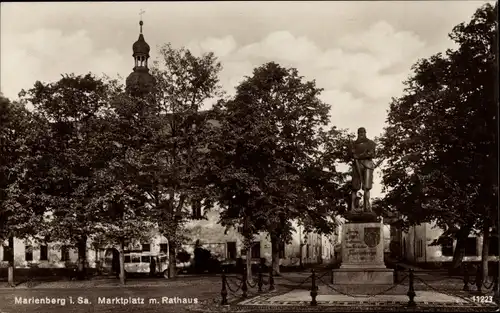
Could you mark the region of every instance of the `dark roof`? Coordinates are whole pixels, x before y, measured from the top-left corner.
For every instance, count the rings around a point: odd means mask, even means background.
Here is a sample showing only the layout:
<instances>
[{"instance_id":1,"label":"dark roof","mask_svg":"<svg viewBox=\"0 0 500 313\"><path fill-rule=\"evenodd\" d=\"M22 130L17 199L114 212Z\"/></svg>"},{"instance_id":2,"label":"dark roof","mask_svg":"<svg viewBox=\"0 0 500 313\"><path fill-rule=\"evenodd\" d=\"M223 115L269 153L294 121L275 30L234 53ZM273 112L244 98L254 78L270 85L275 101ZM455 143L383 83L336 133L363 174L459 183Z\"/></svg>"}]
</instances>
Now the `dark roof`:
<instances>
[{"instance_id":1,"label":"dark roof","mask_svg":"<svg viewBox=\"0 0 500 313\"><path fill-rule=\"evenodd\" d=\"M126 79L126 86L128 91L132 92L132 94L142 93L146 93L149 91L151 91L154 86L155 81L153 76L146 71L138 71L134 70Z\"/></svg>"},{"instance_id":2,"label":"dark roof","mask_svg":"<svg viewBox=\"0 0 500 313\"><path fill-rule=\"evenodd\" d=\"M139 36L138 40L133 44L133 56L135 56L137 54L144 54L148 56L149 56L150 48L150 47L146 42L142 33Z\"/></svg>"}]
</instances>

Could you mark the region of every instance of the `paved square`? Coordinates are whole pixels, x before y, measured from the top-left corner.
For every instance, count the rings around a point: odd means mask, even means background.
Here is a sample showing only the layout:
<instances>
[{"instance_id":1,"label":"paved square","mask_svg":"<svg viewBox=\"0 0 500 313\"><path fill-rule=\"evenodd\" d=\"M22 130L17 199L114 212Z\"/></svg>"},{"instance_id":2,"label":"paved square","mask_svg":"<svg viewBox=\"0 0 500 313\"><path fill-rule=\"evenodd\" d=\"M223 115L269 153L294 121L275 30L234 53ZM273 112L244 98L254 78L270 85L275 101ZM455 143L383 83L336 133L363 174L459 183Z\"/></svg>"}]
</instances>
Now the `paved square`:
<instances>
[{"instance_id":1,"label":"paved square","mask_svg":"<svg viewBox=\"0 0 500 313\"><path fill-rule=\"evenodd\" d=\"M319 294L316 299L319 305L339 305L362 304L375 304L379 303L398 304L404 305L408 303L408 296L402 294L398 295L379 295L375 296L361 295L351 296L339 294ZM310 291L304 290L293 290L280 295L270 296L259 296L239 303L239 305L308 305L311 300ZM462 298L441 293L426 291L420 291L415 298L415 302L423 304L468 304L470 302Z\"/></svg>"}]
</instances>

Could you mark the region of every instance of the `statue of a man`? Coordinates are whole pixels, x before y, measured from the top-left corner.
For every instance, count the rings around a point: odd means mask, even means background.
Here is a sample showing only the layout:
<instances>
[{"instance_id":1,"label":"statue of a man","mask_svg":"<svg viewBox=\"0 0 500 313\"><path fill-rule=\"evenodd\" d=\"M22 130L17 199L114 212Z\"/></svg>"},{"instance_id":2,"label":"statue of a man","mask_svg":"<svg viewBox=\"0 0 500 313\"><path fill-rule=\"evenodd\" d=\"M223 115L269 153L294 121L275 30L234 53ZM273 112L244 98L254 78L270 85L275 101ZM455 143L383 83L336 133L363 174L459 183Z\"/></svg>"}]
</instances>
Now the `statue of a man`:
<instances>
[{"instance_id":1,"label":"statue of a man","mask_svg":"<svg viewBox=\"0 0 500 313\"><path fill-rule=\"evenodd\" d=\"M363 191L363 210L366 212L371 212L370 196L370 192L373 182L373 173L375 166L373 159L375 156L375 149L376 147L375 142L366 137L366 129L362 127L358 129L358 137L352 146L351 151L353 156L352 181L352 193L351 195L352 199L351 206L352 210L358 210L359 208L356 204L356 199L357 193L361 188Z\"/></svg>"}]
</instances>

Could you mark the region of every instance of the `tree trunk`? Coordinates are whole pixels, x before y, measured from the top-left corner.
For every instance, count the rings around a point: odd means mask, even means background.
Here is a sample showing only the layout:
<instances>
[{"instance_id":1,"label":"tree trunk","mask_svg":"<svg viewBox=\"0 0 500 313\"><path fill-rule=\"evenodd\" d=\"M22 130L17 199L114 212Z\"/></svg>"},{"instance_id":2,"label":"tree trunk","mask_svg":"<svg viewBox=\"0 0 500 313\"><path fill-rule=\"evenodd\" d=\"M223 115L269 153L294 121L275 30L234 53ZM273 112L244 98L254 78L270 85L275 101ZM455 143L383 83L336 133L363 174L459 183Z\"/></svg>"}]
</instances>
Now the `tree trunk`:
<instances>
[{"instance_id":1,"label":"tree trunk","mask_svg":"<svg viewBox=\"0 0 500 313\"><path fill-rule=\"evenodd\" d=\"M175 278L177 274L176 263L176 243L170 237L168 240L169 265L168 263L168 275L169 279Z\"/></svg>"},{"instance_id":2,"label":"tree trunk","mask_svg":"<svg viewBox=\"0 0 500 313\"><path fill-rule=\"evenodd\" d=\"M488 276L488 259L489 253L490 231L490 223L487 219L486 221L484 221L483 231L483 235L481 261L481 266L483 277L485 280Z\"/></svg>"},{"instance_id":3,"label":"tree trunk","mask_svg":"<svg viewBox=\"0 0 500 313\"><path fill-rule=\"evenodd\" d=\"M125 285L126 281L126 277L124 266L124 260L125 256L124 255L124 241L122 240L120 241L119 250L119 258L120 272L119 276L120 280L120 284Z\"/></svg>"},{"instance_id":4,"label":"tree trunk","mask_svg":"<svg viewBox=\"0 0 500 313\"><path fill-rule=\"evenodd\" d=\"M251 260L252 262L251 253L252 244L251 243L247 245L246 257L246 261L247 279L250 281L252 281L252 269L251 264L252 266Z\"/></svg>"},{"instance_id":5,"label":"tree trunk","mask_svg":"<svg viewBox=\"0 0 500 313\"><path fill-rule=\"evenodd\" d=\"M86 266L87 254L86 256L87 248L87 238L88 237L84 236L78 241L77 247L78 251L77 273L77 279L80 280L84 280L86 276Z\"/></svg>"},{"instance_id":6,"label":"tree trunk","mask_svg":"<svg viewBox=\"0 0 500 313\"><path fill-rule=\"evenodd\" d=\"M278 237L274 235L271 235L271 245L272 267L275 274L278 275L280 274L280 269L279 262L280 260L279 255L280 251L279 250L279 246L280 242Z\"/></svg>"},{"instance_id":7,"label":"tree trunk","mask_svg":"<svg viewBox=\"0 0 500 313\"><path fill-rule=\"evenodd\" d=\"M457 234L457 242L455 248L452 262L451 267L451 269L455 269L460 267L462 263L463 258L465 255L465 249L466 239L468 238L471 228L472 227L466 226L461 226L461 227Z\"/></svg>"},{"instance_id":8,"label":"tree trunk","mask_svg":"<svg viewBox=\"0 0 500 313\"><path fill-rule=\"evenodd\" d=\"M302 270L303 266L303 249L304 245L301 240L299 244L299 266ZM334 252L335 254L335 251Z\"/></svg>"},{"instance_id":9,"label":"tree trunk","mask_svg":"<svg viewBox=\"0 0 500 313\"><path fill-rule=\"evenodd\" d=\"M99 248L96 244L94 247L95 251L95 265L97 274L100 275L102 274L101 262L99 258Z\"/></svg>"},{"instance_id":10,"label":"tree trunk","mask_svg":"<svg viewBox=\"0 0 500 313\"><path fill-rule=\"evenodd\" d=\"M8 282L9 286L14 287L15 287L14 278L14 271L15 267L14 260L14 237L12 236L10 236L8 241L9 243L9 252L10 252L8 268Z\"/></svg>"}]
</instances>

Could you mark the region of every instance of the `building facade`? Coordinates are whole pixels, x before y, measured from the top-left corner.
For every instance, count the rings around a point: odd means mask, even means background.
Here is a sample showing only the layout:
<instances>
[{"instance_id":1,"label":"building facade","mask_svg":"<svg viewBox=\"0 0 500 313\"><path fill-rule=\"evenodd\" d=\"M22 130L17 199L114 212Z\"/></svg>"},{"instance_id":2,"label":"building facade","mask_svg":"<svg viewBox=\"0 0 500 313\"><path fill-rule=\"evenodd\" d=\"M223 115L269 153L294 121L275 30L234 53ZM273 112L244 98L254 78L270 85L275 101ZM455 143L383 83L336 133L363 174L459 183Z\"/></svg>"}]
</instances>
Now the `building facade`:
<instances>
[{"instance_id":1,"label":"building facade","mask_svg":"<svg viewBox=\"0 0 500 313\"><path fill-rule=\"evenodd\" d=\"M439 239L443 232L435 223L425 223L423 224L410 227L407 232L403 231L397 227L391 227L391 252L393 256L398 257L410 262L422 264L429 263L452 262L457 240L447 240L443 243L438 245L431 245L435 240ZM469 262L473 262L481 260L483 244L482 236L477 236L471 233L467 239L465 245L465 255L463 261ZM498 260L498 236L491 235L489 247L489 261Z\"/></svg>"},{"instance_id":2,"label":"building facade","mask_svg":"<svg viewBox=\"0 0 500 313\"><path fill-rule=\"evenodd\" d=\"M239 258L246 258L246 252L243 238L235 228L227 230L218 223L219 217L219 210L215 209L206 213L204 219L195 219L188 222L185 229L185 233L188 239L179 251L183 250L189 253L192 258L194 249L197 244L210 251L213 256L220 260L235 260ZM290 243L283 245L280 249L280 266L296 266L331 262L334 258L334 248L337 240L334 234L329 236L315 233L304 233L301 227L295 223L295 230ZM57 243L38 243L34 240L23 240L14 238L14 263L17 268L37 267L42 268L59 268L76 266L78 255L74 248ZM95 247L90 239L87 244L86 263L89 268L99 268L105 270L110 270L119 247L111 246ZM168 253L168 240L158 232L154 233L149 240L141 242L132 242L125 251L146 252L153 254ZM254 237L254 241L251 250L251 256L253 263L258 263L261 258L265 258L267 264L271 264L271 242L267 233L260 233ZM0 267L8 267L7 241L0 248Z\"/></svg>"}]
</instances>

